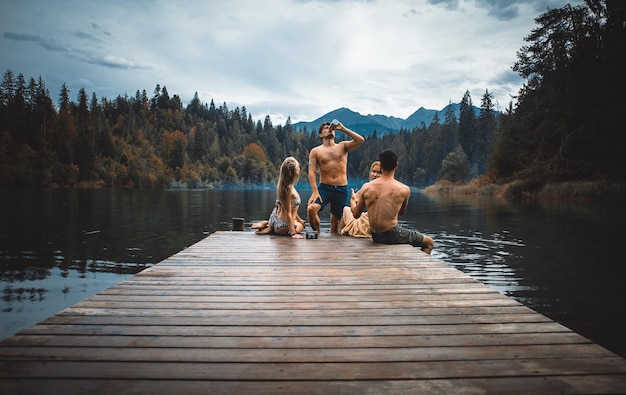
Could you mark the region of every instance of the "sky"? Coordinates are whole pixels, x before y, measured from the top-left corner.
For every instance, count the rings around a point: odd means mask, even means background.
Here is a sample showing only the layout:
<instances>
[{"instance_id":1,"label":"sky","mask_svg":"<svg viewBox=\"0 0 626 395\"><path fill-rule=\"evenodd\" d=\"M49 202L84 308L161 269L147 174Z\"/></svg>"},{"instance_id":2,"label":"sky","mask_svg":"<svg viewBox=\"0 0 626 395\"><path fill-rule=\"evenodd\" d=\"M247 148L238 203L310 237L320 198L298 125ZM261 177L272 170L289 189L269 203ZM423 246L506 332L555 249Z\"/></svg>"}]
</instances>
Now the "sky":
<instances>
[{"instance_id":1,"label":"sky","mask_svg":"<svg viewBox=\"0 0 626 395\"><path fill-rule=\"evenodd\" d=\"M269 115L273 125L284 124L289 116L292 123L312 121L333 110L345 107L364 115L379 114L405 119L420 108L440 110L450 103L459 103L468 90L474 105L479 105L484 92L491 91L496 109L505 110L524 82L512 69L524 40L536 26L534 19L549 9L580 4L584 1L546 0L262 0L96 0L0 0L0 73L10 70L26 79L42 77L56 105L63 82L70 88L70 99L76 102L81 87L89 94L111 99L145 90L151 98L157 85L166 87L170 97L178 95L185 107L196 93L203 103L226 104L230 110L244 107L256 122Z\"/></svg>"}]
</instances>

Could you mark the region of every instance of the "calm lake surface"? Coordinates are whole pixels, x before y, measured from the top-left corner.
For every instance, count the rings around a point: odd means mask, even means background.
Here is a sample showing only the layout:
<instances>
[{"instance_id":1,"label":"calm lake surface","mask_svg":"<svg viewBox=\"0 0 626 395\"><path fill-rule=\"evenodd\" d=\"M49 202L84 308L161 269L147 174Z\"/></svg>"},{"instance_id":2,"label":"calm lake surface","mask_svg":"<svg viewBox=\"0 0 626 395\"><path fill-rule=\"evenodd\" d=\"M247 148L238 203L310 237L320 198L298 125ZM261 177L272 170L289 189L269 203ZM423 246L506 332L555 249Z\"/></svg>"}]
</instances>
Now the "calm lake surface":
<instances>
[{"instance_id":1,"label":"calm lake surface","mask_svg":"<svg viewBox=\"0 0 626 395\"><path fill-rule=\"evenodd\" d=\"M244 217L248 232L250 223L267 217L275 199L275 191L234 189L202 190L44 189L0 188L0 288L3 292L0 307L0 339L7 337L115 284L189 246L218 230L231 230L232 217ZM490 197L429 197L413 191L407 212L401 219L404 224L432 236L435 242L434 256L626 358L625 279L626 269L620 248L626 217L623 204L560 202L505 201ZM321 214L323 232L328 232L328 207ZM304 202L311 192L304 185L298 185ZM305 208L301 207L301 216L306 217Z\"/></svg>"}]
</instances>

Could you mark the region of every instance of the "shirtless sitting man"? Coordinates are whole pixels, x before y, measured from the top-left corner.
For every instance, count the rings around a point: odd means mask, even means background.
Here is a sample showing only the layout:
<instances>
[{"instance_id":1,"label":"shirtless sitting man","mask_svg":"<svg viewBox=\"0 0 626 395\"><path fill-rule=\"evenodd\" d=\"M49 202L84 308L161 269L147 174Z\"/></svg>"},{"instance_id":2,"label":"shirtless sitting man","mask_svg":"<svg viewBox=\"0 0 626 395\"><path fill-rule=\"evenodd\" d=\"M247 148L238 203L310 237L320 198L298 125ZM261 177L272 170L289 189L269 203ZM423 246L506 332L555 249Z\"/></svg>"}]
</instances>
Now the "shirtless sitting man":
<instances>
[{"instance_id":1,"label":"shirtless sitting man","mask_svg":"<svg viewBox=\"0 0 626 395\"><path fill-rule=\"evenodd\" d=\"M380 160L382 168L382 176L365 184L359 192L359 199L352 209L354 217L358 218L367 207L373 242L387 244L410 244L415 247L421 247L422 251L430 254L434 246L434 240L430 237L422 234L415 230L405 228L398 224L398 216L405 213L410 195L410 188L406 185L395 179L395 170L398 165L397 154L392 150L388 149L380 152Z\"/></svg>"},{"instance_id":2,"label":"shirtless sitting man","mask_svg":"<svg viewBox=\"0 0 626 395\"><path fill-rule=\"evenodd\" d=\"M322 143L311 150L309 154L309 167L308 174L312 192L308 201L307 214L310 225L316 232L320 234L320 219L317 213L329 203L331 204L330 227L330 233L339 233L339 222L343 213L343 208L349 204L347 169L348 152L363 144L365 138L336 121L332 123L323 123L320 127L318 132ZM335 129L348 135L351 139L346 141L335 142ZM320 181L318 187L317 180L317 168L320 172Z\"/></svg>"}]
</instances>

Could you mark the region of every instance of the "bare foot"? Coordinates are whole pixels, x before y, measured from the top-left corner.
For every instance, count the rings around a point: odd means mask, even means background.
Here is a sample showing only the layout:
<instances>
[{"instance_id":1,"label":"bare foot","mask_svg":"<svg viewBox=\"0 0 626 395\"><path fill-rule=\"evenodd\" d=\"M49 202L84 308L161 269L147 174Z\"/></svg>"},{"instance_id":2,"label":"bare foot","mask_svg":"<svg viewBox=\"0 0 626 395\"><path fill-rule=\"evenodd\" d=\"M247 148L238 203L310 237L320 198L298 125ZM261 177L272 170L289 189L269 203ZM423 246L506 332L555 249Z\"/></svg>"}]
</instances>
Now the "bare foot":
<instances>
[{"instance_id":1,"label":"bare foot","mask_svg":"<svg viewBox=\"0 0 626 395\"><path fill-rule=\"evenodd\" d=\"M254 233L261 235L268 234L272 233L273 229L271 226L266 226L266 227L259 229Z\"/></svg>"},{"instance_id":2,"label":"bare foot","mask_svg":"<svg viewBox=\"0 0 626 395\"><path fill-rule=\"evenodd\" d=\"M263 220L263 221L251 224L251 228L256 229L263 229L267 227L268 226L268 222L267 220Z\"/></svg>"},{"instance_id":3,"label":"bare foot","mask_svg":"<svg viewBox=\"0 0 626 395\"><path fill-rule=\"evenodd\" d=\"M434 247L434 240L430 237L425 235L423 240L421 250L428 254L432 253L431 252Z\"/></svg>"}]
</instances>

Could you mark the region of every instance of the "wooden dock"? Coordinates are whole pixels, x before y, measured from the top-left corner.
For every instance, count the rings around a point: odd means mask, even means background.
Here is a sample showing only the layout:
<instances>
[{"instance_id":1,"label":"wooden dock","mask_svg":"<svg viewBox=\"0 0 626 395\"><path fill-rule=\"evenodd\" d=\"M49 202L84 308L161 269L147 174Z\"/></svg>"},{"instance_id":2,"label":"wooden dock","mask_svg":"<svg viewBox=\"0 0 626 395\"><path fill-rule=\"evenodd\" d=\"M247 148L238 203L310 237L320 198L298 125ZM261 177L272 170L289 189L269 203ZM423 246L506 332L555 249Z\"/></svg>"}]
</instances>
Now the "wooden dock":
<instances>
[{"instance_id":1,"label":"wooden dock","mask_svg":"<svg viewBox=\"0 0 626 395\"><path fill-rule=\"evenodd\" d=\"M551 394L626 393L626 360L411 246L387 246L374 244L371 240L323 234L317 239L293 240L287 237L259 236L248 230L218 232L132 277L0 342L0 392L8 394L36 393L226 394Z\"/></svg>"}]
</instances>

